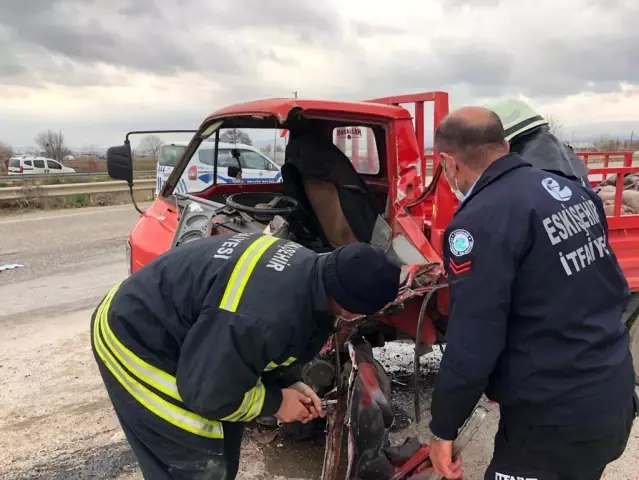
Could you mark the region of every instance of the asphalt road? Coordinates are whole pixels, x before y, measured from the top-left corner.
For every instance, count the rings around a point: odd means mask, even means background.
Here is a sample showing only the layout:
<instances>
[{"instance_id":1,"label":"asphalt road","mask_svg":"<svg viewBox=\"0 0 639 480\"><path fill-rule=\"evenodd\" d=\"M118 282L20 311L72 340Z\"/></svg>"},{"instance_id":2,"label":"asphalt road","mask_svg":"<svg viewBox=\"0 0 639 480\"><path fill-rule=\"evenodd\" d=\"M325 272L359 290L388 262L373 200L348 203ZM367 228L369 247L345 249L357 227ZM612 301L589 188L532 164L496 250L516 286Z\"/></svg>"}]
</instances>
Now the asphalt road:
<instances>
[{"instance_id":1,"label":"asphalt road","mask_svg":"<svg viewBox=\"0 0 639 480\"><path fill-rule=\"evenodd\" d=\"M0 272L0 287L3 294L3 307L0 313L0 323L4 317L16 317L27 313L31 315L37 312L60 313L60 309L67 311L74 311L94 305L104 293L108 286L126 275L125 252L125 243L128 233L137 220L138 215L130 204L116 207L101 207L0 217L0 264L23 264L24 268ZM54 305L56 310L49 310Z\"/></svg>"},{"instance_id":2,"label":"asphalt road","mask_svg":"<svg viewBox=\"0 0 639 480\"><path fill-rule=\"evenodd\" d=\"M0 272L0 436L0 479L42 478L58 480L100 478L123 480L142 480L141 475L118 424L100 380L90 348L89 323L92 310L109 287L126 275L124 241L139 215L129 205L4 217L0 215L0 264L21 263L25 268ZM248 436L243 447L240 480L314 479L320 476L323 442L296 444L278 439L264 446ZM393 441L401 441L408 435L418 434L425 440L432 383L438 367L439 355L431 354L423 359L422 423L416 426L411 420L412 392L400 385L395 386L392 398L398 422L391 436ZM490 415L485 425L464 453L465 479L480 480L491 454L498 415L494 406L490 406ZM376 353L396 380L410 383L412 345L392 344ZM639 434L636 427L626 454L608 469L606 479L633 480L639 475Z\"/></svg>"}]
</instances>

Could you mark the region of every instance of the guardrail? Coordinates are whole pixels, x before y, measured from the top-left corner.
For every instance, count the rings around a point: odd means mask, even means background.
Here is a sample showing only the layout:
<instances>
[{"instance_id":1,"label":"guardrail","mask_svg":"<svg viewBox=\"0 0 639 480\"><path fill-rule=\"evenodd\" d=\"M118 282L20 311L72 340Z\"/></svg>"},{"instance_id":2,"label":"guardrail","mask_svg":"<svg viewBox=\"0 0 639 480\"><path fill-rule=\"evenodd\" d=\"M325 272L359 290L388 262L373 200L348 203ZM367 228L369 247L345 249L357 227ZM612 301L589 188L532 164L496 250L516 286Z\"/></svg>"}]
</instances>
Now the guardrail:
<instances>
[{"instance_id":1,"label":"guardrail","mask_svg":"<svg viewBox=\"0 0 639 480\"><path fill-rule=\"evenodd\" d=\"M126 182L118 181L106 181L104 182L83 183L48 185L35 185L0 188L0 200L19 200L37 197L59 197L84 194L89 195L103 193L112 193L129 191L129 187ZM133 188L134 191L147 190L154 190L156 186L156 179L144 179L135 181Z\"/></svg>"},{"instance_id":2,"label":"guardrail","mask_svg":"<svg viewBox=\"0 0 639 480\"><path fill-rule=\"evenodd\" d=\"M75 173L47 174L30 174L8 175L0 175L0 181L6 180L7 181L23 181L35 179L67 178L68 177L97 177L108 176L108 172L73 172ZM134 171L134 176L139 175L156 175L156 170L149 170L147 171Z\"/></svg>"}]
</instances>

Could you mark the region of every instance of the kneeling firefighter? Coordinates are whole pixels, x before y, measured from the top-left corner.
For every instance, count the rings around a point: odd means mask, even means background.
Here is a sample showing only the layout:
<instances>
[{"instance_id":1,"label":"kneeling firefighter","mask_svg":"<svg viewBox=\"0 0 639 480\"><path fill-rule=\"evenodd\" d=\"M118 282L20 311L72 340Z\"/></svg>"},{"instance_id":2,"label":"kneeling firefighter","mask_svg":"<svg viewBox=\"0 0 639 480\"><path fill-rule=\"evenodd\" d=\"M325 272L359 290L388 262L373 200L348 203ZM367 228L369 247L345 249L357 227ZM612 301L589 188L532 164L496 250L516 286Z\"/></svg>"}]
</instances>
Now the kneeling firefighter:
<instances>
[{"instance_id":1,"label":"kneeling firefighter","mask_svg":"<svg viewBox=\"0 0 639 480\"><path fill-rule=\"evenodd\" d=\"M523 101L513 98L504 97L484 107L495 113L500 119L506 134L506 139L509 143L511 152L519 154L523 159L534 167L577 181L589 189L590 185L587 176L588 170L584 162L572 149L569 145L560 141L550 130L549 122Z\"/></svg>"},{"instance_id":2,"label":"kneeling firefighter","mask_svg":"<svg viewBox=\"0 0 639 480\"><path fill-rule=\"evenodd\" d=\"M380 251L364 243L349 244L322 256L293 242L265 235L240 233L232 236L217 236L194 241L167 252L110 290L92 317L92 347L99 369L124 433L135 454L146 479L234 479L237 473L244 424L260 416L274 415L280 422L308 421L323 415L321 401L311 387L277 372L296 362L305 363L314 357L334 330L335 315L347 320L361 314L373 314L397 297L401 270Z\"/></svg>"}]
</instances>

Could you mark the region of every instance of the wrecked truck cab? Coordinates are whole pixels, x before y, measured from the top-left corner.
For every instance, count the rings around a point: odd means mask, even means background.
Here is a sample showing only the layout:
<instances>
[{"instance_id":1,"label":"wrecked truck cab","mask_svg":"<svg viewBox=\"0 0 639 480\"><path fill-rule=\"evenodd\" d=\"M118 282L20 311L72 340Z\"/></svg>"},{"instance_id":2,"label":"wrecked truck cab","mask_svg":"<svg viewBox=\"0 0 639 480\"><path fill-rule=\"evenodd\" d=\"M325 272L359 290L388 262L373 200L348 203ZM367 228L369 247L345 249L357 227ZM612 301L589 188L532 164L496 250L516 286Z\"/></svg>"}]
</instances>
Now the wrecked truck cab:
<instances>
[{"instance_id":1,"label":"wrecked truck cab","mask_svg":"<svg viewBox=\"0 0 639 480\"><path fill-rule=\"evenodd\" d=\"M149 215L148 222L162 224L157 254L186 242L211 235L261 232L292 240L319 253L328 252L342 244L360 240L381 247L403 265L406 281L394 307L377 318L379 326L367 338L374 339L374 346L381 346L386 339L415 338L420 305L418 298L443 279L441 255L443 232L458 202L441 173L434 155L424 155L424 135L416 134L412 113L397 104L411 100L418 106L431 101L435 106L435 123L447 113L447 94L438 92L409 98L398 97L359 103L285 99L266 100L236 105L218 111L205 120L165 184ZM272 151L283 144L282 183L223 183L214 180L204 189L180 194L175 189L189 173L202 142L218 142L229 131L245 132L256 139L262 130L271 138L283 139ZM447 307L436 300L446 300L445 292L434 295L422 328L421 342L430 345L442 341L446 322L436 326L431 319L444 320ZM130 239L132 272L152 257L147 233L133 231ZM427 175L428 166L434 175Z\"/></svg>"},{"instance_id":2,"label":"wrecked truck cab","mask_svg":"<svg viewBox=\"0 0 639 480\"><path fill-rule=\"evenodd\" d=\"M353 241L363 241L383 249L402 266L402 284L396 300L375 315L363 317L352 323L342 325L314 361L301 367L304 380L316 388L321 397L337 399L339 407L329 412L327 445L323 479L335 478L345 421L351 428L346 432L351 446L347 463L354 475L394 470L386 435L393 422L390 406L389 389L390 382L382 366L372 358L372 348L397 339L418 339L417 356L427 352L430 346L444 341L448 300L441 257L443 232L459 202L443 177L435 155L424 153L424 105L434 104L434 127L448 112L448 95L442 91L405 97L394 97L358 103L289 99L273 99L235 105L219 110L203 121L152 204L142 215L129 237L131 273L169 249L207 236L236 233L263 233L294 241L321 254ZM283 159L282 183L221 181L218 175L220 141L235 138L245 143L247 137L266 154ZM109 172L132 185L130 150L125 146L112 148L108 156ZM183 191L184 179L201 175L196 166L206 142L214 171L202 189ZM232 174L235 179L243 176L241 165ZM372 393L377 396L374 409L368 401ZM409 102L417 116L401 106Z\"/></svg>"},{"instance_id":3,"label":"wrecked truck cab","mask_svg":"<svg viewBox=\"0 0 639 480\"><path fill-rule=\"evenodd\" d=\"M275 99L235 105L216 112L207 118L196 132L153 204L145 210L130 236L130 271L134 272L167 249L203 236L240 231L278 232L278 236L284 235L284 225L289 237L319 252L329 251L342 242L357 240L376 244L390 251L404 265L429 266L431 279L422 280L421 287L432 281L434 267L440 263L441 239L444 229L456 206L456 199L438 172L431 181L427 176L427 167L436 167L435 155L424 155L424 134L416 134L411 113L397 104L412 101L423 111L424 102L434 102L436 121L447 113L447 96L443 91L408 97L396 97L360 103ZM268 155L279 155L281 162L291 148L290 129L299 131L300 126L332 132L331 145L342 154L331 159L305 158L305 152L299 152L298 158L284 164L282 174L290 178L282 183L264 181L238 182L214 175L204 175L196 169L206 148L214 170L221 165L218 151L210 147L229 138L229 133L251 134L255 141L263 131L260 150ZM133 188L131 150L128 135L124 145L109 149L107 163L111 178L126 181ZM327 225L342 234L326 238L326 205L344 217L335 225ZM209 179L201 189L184 191L184 179L196 176ZM245 175L240 165L228 173L236 178ZM368 211L363 225L354 225L364 208ZM269 145L263 140L276 136L278 145ZM439 200L440 208L432 207Z\"/></svg>"},{"instance_id":4,"label":"wrecked truck cab","mask_svg":"<svg viewBox=\"0 0 639 480\"><path fill-rule=\"evenodd\" d=\"M448 96L444 91L380 98L364 102L341 102L293 99L270 99L228 106L205 118L152 205L144 211L128 239L130 271L134 272L169 249L202 237L240 232L263 233L293 240L323 255L342 243L357 240L381 247L402 265L402 284L396 300L374 315L360 318L357 322L342 325L313 361L301 367L304 380L315 387L323 398L336 400L337 408L329 410L323 480L337 479L344 428L347 424L349 478L386 478L394 470L393 479L421 478L428 469L428 446L408 442L396 450L388 445L388 432L394 419L389 414L388 377L372 355L372 348L392 340L404 338L416 340L415 361L433 345L445 342L449 298L442 258L444 232L459 203L445 179L436 152L425 153L425 131L434 131L448 111ZM613 213L607 217L610 241L633 293L624 322L634 328L634 339L639 338L638 308L639 272L638 254L639 216L622 216L621 205L623 182L617 182ZM283 183L234 181L245 176L240 164L226 181L218 178L220 138L241 143L251 142L263 152L283 162ZM214 142L212 161L214 174L206 177L203 188L178 192L177 186L185 179L202 176L196 164L204 142ZM107 156L110 176L133 186L130 149L126 145L113 148ZM608 174L627 175L638 172L625 152L624 167L608 167L610 153L605 153L604 168L590 170L589 176L593 186ZM292 142L305 132L320 134L301 147ZM468 432L473 432L482 413L478 408L470 420ZM469 438L462 431L455 452ZM426 125L426 109L432 109L432 125ZM415 396L415 414L419 422L419 396ZM323 155L313 146L318 141Z\"/></svg>"}]
</instances>

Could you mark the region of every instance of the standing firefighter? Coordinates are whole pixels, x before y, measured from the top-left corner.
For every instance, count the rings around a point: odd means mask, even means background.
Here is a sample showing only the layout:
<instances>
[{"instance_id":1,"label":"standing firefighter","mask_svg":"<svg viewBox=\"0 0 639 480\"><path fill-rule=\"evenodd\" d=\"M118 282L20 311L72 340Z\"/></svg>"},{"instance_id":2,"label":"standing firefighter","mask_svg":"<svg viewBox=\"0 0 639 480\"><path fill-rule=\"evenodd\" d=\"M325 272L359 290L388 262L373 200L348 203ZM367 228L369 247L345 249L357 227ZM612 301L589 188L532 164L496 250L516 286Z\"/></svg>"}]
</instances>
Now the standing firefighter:
<instances>
[{"instance_id":1,"label":"standing firefighter","mask_svg":"<svg viewBox=\"0 0 639 480\"><path fill-rule=\"evenodd\" d=\"M534 167L580 182L584 186L590 186L587 174L588 170L584 162L567 144L560 141L550 129L549 122L524 102L515 98L503 97L485 107L498 115L505 131L505 136L510 145L510 152L519 154L523 159Z\"/></svg>"},{"instance_id":2,"label":"standing firefighter","mask_svg":"<svg viewBox=\"0 0 639 480\"><path fill-rule=\"evenodd\" d=\"M234 479L237 472L244 423L260 417L273 415L282 422L307 421L323 415L319 398L309 386L277 373L294 363L304 363L315 356L334 329L334 316L350 319L356 314L372 314L396 298L401 270L380 251L361 243L350 244L321 256L293 242L263 235L238 234L231 236L217 236L188 243L164 254L112 289L97 308L92 320L92 344L97 363L119 421L147 479Z\"/></svg>"},{"instance_id":3,"label":"standing firefighter","mask_svg":"<svg viewBox=\"0 0 639 480\"><path fill-rule=\"evenodd\" d=\"M484 477L488 480L519 478L542 480L599 480L607 464L620 456L625 449L636 412L633 371L627 330L620 319L629 297L628 286L607 240L607 224L601 201L593 191L574 180L532 167L518 153L510 153L501 121L494 112L478 107L467 107L454 112L438 126L434 144L441 155L445 176L463 200L445 233L444 259L449 275L451 304L446 349L433 393L431 429L435 437L431 445L431 458L437 471L447 478L458 478L461 461L452 459L452 442L483 393L500 404L500 422L491 463Z\"/></svg>"}]
</instances>

